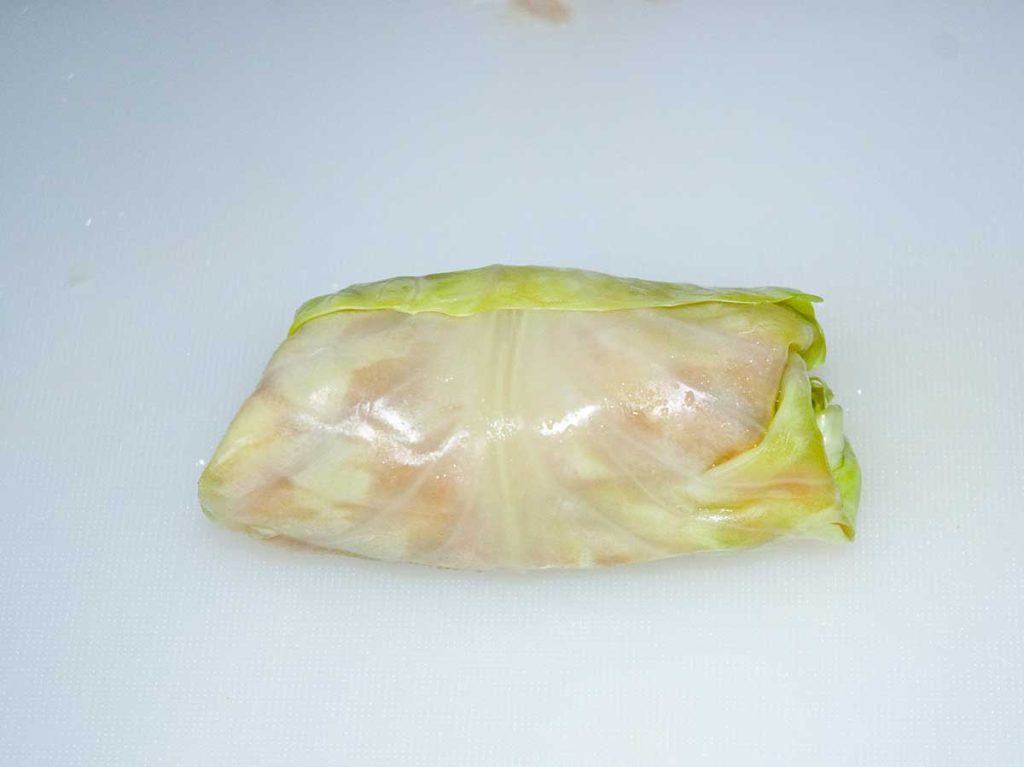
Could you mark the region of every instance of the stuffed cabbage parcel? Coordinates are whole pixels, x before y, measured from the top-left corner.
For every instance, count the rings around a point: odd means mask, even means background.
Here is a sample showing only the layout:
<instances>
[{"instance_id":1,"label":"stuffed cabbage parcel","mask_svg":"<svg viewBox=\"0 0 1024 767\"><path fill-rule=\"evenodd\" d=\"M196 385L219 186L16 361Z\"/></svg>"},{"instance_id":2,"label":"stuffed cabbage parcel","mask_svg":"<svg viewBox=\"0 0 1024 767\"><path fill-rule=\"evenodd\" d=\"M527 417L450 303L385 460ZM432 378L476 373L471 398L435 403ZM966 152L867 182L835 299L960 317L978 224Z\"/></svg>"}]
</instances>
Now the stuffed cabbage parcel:
<instances>
[{"instance_id":1,"label":"stuffed cabbage parcel","mask_svg":"<svg viewBox=\"0 0 1024 767\"><path fill-rule=\"evenodd\" d=\"M358 285L306 303L206 468L200 483L201 505L209 516L232 528L363 557L469 569L577 568L657 559L686 552L748 547L786 536L834 540L852 539L859 488L858 468L827 386L807 373L824 360L825 344L808 295L786 289L716 290L549 268L493 266L482 269Z\"/></svg>"}]
</instances>

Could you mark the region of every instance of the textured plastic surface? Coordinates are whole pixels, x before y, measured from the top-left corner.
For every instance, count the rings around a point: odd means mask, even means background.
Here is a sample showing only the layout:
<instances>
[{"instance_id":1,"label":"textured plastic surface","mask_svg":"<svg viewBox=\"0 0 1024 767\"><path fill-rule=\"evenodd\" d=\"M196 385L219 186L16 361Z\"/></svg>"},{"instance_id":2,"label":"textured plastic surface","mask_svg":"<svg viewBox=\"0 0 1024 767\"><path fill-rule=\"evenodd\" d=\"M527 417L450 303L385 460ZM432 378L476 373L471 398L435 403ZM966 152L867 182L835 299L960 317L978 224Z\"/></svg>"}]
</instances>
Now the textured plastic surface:
<instances>
[{"instance_id":1,"label":"textured plastic surface","mask_svg":"<svg viewBox=\"0 0 1024 767\"><path fill-rule=\"evenodd\" d=\"M852 537L859 485L856 461L842 434L841 413L820 381L813 397L807 364L823 357L823 337L806 294L783 289L719 290L622 278L581 270L494 266L470 271L390 280L354 287L306 304L205 470L199 489L204 510L230 527L366 557L468 569L578 567L648 561L686 552L750 547L784 536L834 540Z\"/></svg>"},{"instance_id":2,"label":"textured plastic surface","mask_svg":"<svg viewBox=\"0 0 1024 767\"><path fill-rule=\"evenodd\" d=\"M506 20L501 2L21 2L0 5L0 763L14 765L557 767L685 764L800 767L1019 766L1024 748L1024 417L1023 215L1024 5L1016 0L953 3L828 0L569 0L576 15L565 27ZM793 285L817 292L832 353L820 372L840 398L865 477L855 544L788 541L739 553L687 556L627 567L520 574L450 571L285 549L213 525L200 513L195 486L230 417L252 389L296 308L309 297L385 276L463 269L491 262L558 265L710 285Z\"/></svg>"}]
</instances>

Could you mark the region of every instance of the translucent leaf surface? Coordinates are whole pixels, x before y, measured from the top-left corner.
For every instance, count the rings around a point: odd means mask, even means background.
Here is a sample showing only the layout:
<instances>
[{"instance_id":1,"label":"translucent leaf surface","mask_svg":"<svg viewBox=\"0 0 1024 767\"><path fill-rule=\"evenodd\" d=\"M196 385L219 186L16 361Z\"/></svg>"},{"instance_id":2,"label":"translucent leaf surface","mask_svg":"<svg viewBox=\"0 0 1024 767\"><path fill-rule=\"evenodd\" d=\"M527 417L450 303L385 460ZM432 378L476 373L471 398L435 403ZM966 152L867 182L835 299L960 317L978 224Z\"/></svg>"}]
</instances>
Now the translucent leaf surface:
<instances>
[{"instance_id":1,"label":"translucent leaf surface","mask_svg":"<svg viewBox=\"0 0 1024 767\"><path fill-rule=\"evenodd\" d=\"M230 526L361 556L464 568L578 567L655 559L688 551L751 546L784 535L837 539L852 536L859 476L827 387L807 377L808 360L817 361L824 346L807 297L791 291L724 291L720 301L713 291L556 270L522 270L524 290L517 292L506 267L435 277L440 283L362 286L307 304L217 450L201 481L201 499L207 514ZM544 272L554 275L547 294L542 291Z\"/></svg>"}]
</instances>

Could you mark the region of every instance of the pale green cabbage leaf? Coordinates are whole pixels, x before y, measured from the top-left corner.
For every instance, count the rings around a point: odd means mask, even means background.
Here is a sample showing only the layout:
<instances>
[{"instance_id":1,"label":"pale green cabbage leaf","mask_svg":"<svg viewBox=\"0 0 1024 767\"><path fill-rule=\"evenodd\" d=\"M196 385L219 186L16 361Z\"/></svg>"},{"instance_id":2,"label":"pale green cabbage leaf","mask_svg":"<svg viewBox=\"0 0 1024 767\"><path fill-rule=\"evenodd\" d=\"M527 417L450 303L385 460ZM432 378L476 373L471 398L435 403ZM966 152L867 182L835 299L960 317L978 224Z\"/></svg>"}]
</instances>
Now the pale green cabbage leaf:
<instances>
[{"instance_id":1,"label":"pale green cabbage leaf","mask_svg":"<svg viewBox=\"0 0 1024 767\"><path fill-rule=\"evenodd\" d=\"M234 529L366 557L470 569L576 567L652 560L686 552L749 547L782 537L852 540L860 487L859 469L828 386L807 372L825 359L824 337L814 315L815 296L781 288L734 290L619 278L580 270L494 266L481 269L359 285L304 303L252 396L243 405L200 480L200 499L206 514Z\"/></svg>"}]
</instances>

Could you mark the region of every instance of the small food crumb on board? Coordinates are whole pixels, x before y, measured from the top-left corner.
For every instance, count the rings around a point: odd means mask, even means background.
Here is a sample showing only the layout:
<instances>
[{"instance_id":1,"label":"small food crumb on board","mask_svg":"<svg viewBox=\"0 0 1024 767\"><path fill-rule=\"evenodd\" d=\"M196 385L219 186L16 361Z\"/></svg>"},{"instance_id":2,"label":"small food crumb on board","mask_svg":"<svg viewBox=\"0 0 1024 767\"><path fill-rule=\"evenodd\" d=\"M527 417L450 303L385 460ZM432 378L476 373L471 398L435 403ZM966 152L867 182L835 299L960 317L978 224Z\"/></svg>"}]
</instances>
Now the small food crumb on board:
<instances>
[{"instance_id":1,"label":"small food crumb on board","mask_svg":"<svg viewBox=\"0 0 1024 767\"><path fill-rule=\"evenodd\" d=\"M572 15L571 10L568 5L560 0L511 0L510 4L512 9L551 23L562 24L569 22Z\"/></svg>"}]
</instances>

